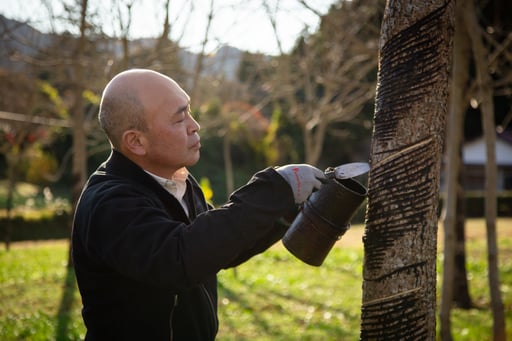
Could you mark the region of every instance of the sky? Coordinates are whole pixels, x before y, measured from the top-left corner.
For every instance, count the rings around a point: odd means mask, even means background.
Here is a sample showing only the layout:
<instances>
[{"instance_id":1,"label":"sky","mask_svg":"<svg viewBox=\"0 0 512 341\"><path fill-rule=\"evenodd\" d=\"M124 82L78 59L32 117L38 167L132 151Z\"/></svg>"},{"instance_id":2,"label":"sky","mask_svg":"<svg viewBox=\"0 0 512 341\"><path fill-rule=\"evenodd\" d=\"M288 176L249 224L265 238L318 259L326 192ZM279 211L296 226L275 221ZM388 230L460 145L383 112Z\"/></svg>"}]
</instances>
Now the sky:
<instances>
[{"instance_id":1,"label":"sky","mask_svg":"<svg viewBox=\"0 0 512 341\"><path fill-rule=\"evenodd\" d=\"M170 38L179 42L181 46L195 52L200 50L205 34L208 14L212 3L214 4L214 13L208 38L207 53L214 52L219 46L230 45L245 51L256 52L274 55L279 54L277 40L265 8L260 4L265 0L171 0L170 19L173 25ZM96 13L93 20L96 25L101 24L105 33L111 36L119 36L119 14L111 4L116 3L124 4L130 1L135 2L132 11L132 24L128 35L132 39L146 37L156 37L161 34L164 17L164 0L89 0L90 6L89 13ZM311 33L317 30L319 21L318 16L303 6L299 0L266 0L271 10L277 12L276 21L277 33L285 53L293 47L296 39L306 27ZM16 1L0 0L0 13L9 18L28 21L36 28L44 32L52 31L50 10L41 3L50 3L55 17L62 13L62 3L74 3L74 0L20 0ZM325 14L336 0L306 0L306 3L318 13ZM60 31L65 25L57 23L53 20L53 30ZM123 18L127 17L126 13L122 13Z\"/></svg>"}]
</instances>

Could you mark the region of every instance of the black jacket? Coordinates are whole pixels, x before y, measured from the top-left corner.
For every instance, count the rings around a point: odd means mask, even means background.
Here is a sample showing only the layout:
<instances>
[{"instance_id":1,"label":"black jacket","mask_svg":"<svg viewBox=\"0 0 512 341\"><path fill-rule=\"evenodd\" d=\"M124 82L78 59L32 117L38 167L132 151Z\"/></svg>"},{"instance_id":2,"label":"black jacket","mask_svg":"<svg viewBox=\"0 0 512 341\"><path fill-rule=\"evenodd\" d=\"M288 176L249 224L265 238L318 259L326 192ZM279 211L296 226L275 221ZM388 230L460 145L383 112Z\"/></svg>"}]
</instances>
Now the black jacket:
<instances>
[{"instance_id":1,"label":"black jacket","mask_svg":"<svg viewBox=\"0 0 512 341\"><path fill-rule=\"evenodd\" d=\"M83 316L87 331L86 340L214 340L218 329L216 275L221 269L237 265L268 248L283 236L286 227L276 223L280 217L295 209L292 192L285 180L271 168L259 172L244 186L232 194L228 203L218 209L210 210L196 181L190 176L187 180L186 198L189 205L190 219L185 213L179 202L142 169L118 152L114 151L110 157L90 178L83 191L74 216L72 246L75 269L83 304Z\"/></svg>"}]
</instances>

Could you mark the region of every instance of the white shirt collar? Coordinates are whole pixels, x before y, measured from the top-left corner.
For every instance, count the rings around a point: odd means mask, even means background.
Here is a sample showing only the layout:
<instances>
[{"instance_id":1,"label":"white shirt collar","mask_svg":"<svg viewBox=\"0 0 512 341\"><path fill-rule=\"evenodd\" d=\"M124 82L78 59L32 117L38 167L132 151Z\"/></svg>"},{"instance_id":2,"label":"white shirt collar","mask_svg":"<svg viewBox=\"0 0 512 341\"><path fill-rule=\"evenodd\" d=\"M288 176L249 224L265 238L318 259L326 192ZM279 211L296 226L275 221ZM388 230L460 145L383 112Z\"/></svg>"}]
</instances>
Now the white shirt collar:
<instances>
[{"instance_id":1,"label":"white shirt collar","mask_svg":"<svg viewBox=\"0 0 512 341\"><path fill-rule=\"evenodd\" d=\"M164 178L154 174L146 170L145 171L150 175L170 193L175 197L176 197L183 207L188 215L188 208L185 202L184 197L186 190L186 180L189 174L188 170L184 166L176 171L170 179Z\"/></svg>"}]
</instances>

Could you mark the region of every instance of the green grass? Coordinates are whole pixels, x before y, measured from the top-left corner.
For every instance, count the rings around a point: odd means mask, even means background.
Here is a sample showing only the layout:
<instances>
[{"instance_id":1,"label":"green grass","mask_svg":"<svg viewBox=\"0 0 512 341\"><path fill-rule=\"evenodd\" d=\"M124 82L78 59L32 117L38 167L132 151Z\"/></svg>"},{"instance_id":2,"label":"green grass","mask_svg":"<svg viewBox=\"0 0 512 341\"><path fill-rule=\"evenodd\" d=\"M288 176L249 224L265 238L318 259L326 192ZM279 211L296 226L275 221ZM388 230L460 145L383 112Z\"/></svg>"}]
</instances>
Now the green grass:
<instances>
[{"instance_id":1,"label":"green grass","mask_svg":"<svg viewBox=\"0 0 512 341\"><path fill-rule=\"evenodd\" d=\"M15 247L8 252L0 250L0 340L77 340L83 338L84 330L80 315L80 300L76 286L73 271L68 271L66 264L68 250L66 241L47 244L35 244L31 246L21 248Z\"/></svg>"},{"instance_id":2,"label":"green grass","mask_svg":"<svg viewBox=\"0 0 512 341\"><path fill-rule=\"evenodd\" d=\"M219 306L220 330L217 340L358 340L359 333L363 254L361 242L333 249L321 267L311 267L300 262L281 247L275 247L233 270L222 271L219 275ZM68 247L65 241L47 243L17 244L8 252L0 250L0 340L78 340L83 338L85 331L80 315L80 299L74 279L74 274L66 267ZM486 273L485 238L471 238L467 245L471 296L480 308L466 311L455 309L452 314L452 328L455 340L491 340L492 320L489 305L489 295ZM503 300L505 304L508 336L512 339L512 232L504 237L500 236L500 265Z\"/></svg>"},{"instance_id":3,"label":"green grass","mask_svg":"<svg viewBox=\"0 0 512 341\"><path fill-rule=\"evenodd\" d=\"M485 239L472 240L467 246L468 253L467 268L469 279L469 287L471 296L475 309L468 310L454 309L452 313L452 330L456 340L492 340L492 314L490 310L490 302L489 285L487 275L487 260L486 252L487 248ZM508 340L512 339L512 238L509 236L499 240L500 251L499 255L500 265L500 277L502 298L505 308L507 335ZM438 286L442 279L438 277ZM512 230L512 225L507 227ZM438 296L441 291L438 288Z\"/></svg>"},{"instance_id":4,"label":"green grass","mask_svg":"<svg viewBox=\"0 0 512 341\"><path fill-rule=\"evenodd\" d=\"M219 277L219 304L221 328L219 340L324 340L341 339L354 340L358 338L361 295L362 257L362 250L354 249L343 250L339 248L334 249L321 267L310 267L295 259L282 248L276 248L256 257L236 270L236 276L233 270L223 271Z\"/></svg>"}]
</instances>

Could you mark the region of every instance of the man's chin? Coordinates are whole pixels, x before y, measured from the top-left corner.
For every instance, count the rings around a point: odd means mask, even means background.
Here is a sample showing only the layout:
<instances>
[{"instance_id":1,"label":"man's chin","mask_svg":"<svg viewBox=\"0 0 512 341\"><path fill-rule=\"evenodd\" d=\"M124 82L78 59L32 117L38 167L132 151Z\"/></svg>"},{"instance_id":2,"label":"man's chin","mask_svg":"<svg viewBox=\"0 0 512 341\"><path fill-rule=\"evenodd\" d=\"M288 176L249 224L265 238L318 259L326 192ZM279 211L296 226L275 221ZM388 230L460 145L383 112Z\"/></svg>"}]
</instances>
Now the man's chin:
<instances>
[{"instance_id":1,"label":"man's chin","mask_svg":"<svg viewBox=\"0 0 512 341\"><path fill-rule=\"evenodd\" d=\"M187 166L193 166L198 163L198 162L200 158L200 153L201 152L197 151L197 155L190 159L190 160Z\"/></svg>"}]
</instances>

